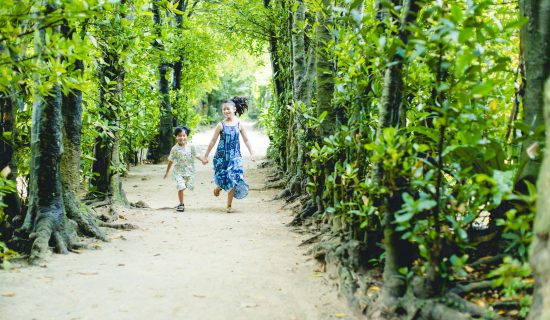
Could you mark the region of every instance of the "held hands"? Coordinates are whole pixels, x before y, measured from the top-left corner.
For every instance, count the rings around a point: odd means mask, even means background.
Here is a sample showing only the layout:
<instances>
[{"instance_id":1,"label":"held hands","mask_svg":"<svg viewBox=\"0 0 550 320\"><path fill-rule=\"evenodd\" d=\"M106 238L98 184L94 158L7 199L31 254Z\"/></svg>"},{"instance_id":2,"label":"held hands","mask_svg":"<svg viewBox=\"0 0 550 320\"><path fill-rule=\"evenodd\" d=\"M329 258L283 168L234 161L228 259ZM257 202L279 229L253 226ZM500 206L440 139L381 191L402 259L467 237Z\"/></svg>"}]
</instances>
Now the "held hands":
<instances>
[{"instance_id":1,"label":"held hands","mask_svg":"<svg viewBox=\"0 0 550 320\"><path fill-rule=\"evenodd\" d=\"M208 158L207 158L204 155L196 157L201 161L203 165L206 165L208 162Z\"/></svg>"}]
</instances>

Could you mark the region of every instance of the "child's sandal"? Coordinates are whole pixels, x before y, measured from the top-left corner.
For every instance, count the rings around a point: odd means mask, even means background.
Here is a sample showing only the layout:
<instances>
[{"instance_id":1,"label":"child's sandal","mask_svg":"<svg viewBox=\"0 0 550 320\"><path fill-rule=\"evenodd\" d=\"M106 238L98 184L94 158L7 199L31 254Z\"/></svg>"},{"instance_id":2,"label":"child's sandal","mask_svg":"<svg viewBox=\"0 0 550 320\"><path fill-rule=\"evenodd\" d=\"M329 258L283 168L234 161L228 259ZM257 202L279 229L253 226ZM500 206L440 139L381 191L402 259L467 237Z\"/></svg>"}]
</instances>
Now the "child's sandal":
<instances>
[{"instance_id":1,"label":"child's sandal","mask_svg":"<svg viewBox=\"0 0 550 320\"><path fill-rule=\"evenodd\" d=\"M226 207L226 212L228 213L232 213L233 211L231 206L227 206L229 207Z\"/></svg>"}]
</instances>

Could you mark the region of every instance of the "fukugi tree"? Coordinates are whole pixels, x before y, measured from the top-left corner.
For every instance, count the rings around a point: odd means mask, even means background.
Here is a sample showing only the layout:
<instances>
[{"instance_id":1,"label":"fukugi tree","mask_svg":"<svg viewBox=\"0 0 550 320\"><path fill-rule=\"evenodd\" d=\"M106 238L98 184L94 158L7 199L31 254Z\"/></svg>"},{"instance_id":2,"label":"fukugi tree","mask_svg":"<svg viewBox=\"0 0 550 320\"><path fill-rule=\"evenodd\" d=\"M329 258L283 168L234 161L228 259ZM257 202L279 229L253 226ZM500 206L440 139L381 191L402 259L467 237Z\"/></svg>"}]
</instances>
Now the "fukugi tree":
<instances>
[{"instance_id":1,"label":"fukugi tree","mask_svg":"<svg viewBox=\"0 0 550 320\"><path fill-rule=\"evenodd\" d=\"M58 252L65 253L76 245L76 227L65 217L65 206L63 200L60 166L60 159L62 151L62 103L61 80L57 75L56 70L63 67L59 52L55 49L64 41L68 41L63 36L60 29L64 20L59 7L54 3L45 0L36 9L35 17L37 21L34 41L36 57L35 63L37 67L34 77L35 102L33 106L31 141L31 151L29 197L29 206L23 227L29 234L33 241L30 260L37 261L48 251L50 239Z\"/></svg>"}]
</instances>

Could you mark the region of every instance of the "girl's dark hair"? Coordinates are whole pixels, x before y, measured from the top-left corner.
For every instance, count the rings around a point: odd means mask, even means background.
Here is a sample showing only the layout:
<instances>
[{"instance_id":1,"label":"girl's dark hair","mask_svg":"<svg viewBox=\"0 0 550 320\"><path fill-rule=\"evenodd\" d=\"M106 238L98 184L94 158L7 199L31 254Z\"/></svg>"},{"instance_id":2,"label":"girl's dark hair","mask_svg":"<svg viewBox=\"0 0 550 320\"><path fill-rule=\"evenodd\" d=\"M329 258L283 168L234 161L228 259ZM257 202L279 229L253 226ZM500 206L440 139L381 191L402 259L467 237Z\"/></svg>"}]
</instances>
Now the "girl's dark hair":
<instances>
[{"instance_id":1,"label":"girl's dark hair","mask_svg":"<svg viewBox=\"0 0 550 320\"><path fill-rule=\"evenodd\" d=\"M227 104L225 103L235 106L236 110L236 115L239 116L243 114L248 108L248 99L245 97L243 97L236 96L231 99L226 100L222 103Z\"/></svg>"},{"instance_id":2,"label":"girl's dark hair","mask_svg":"<svg viewBox=\"0 0 550 320\"><path fill-rule=\"evenodd\" d=\"M186 135L189 135L190 131L191 130L187 127L183 126L179 126L174 129L174 136L178 136L179 133L183 131L185 131Z\"/></svg>"}]
</instances>

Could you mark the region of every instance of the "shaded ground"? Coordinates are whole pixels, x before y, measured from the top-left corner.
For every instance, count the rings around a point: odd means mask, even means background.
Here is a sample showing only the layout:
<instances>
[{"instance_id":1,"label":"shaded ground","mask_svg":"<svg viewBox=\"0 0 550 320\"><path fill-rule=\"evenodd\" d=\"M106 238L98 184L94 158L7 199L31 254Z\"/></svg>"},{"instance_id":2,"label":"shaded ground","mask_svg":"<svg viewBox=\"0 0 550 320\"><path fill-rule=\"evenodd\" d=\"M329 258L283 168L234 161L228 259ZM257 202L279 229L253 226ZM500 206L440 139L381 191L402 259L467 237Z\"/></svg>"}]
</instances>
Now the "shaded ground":
<instances>
[{"instance_id":1,"label":"shaded ground","mask_svg":"<svg viewBox=\"0 0 550 320\"><path fill-rule=\"evenodd\" d=\"M124 187L131 202L142 200L152 208L144 209L129 209L120 214L124 221L138 225L139 229L132 231L114 231L110 234L111 242L91 244L101 250L86 250L78 254L54 255L49 258L47 266L18 268L0 272L0 319L259 319L352 319L344 301L337 298L336 289L327 283L326 276L315 272L317 265L298 245L306 237L293 233L284 225L292 220L291 213L280 209L284 203L271 200L277 190L263 190L265 170L256 168L256 164L245 162L245 174L252 189L248 197L234 202L235 213L226 214L224 210L226 193L217 198L212 195L212 165L203 166L197 161L196 190L186 193L186 213L177 213L172 209L177 203L175 183L171 178L162 179L166 165L145 165L133 168L125 181ZM260 158L265 154L268 138L256 132L251 132L254 147ZM193 143L203 148L212 135L208 132L195 134Z\"/></svg>"}]
</instances>

